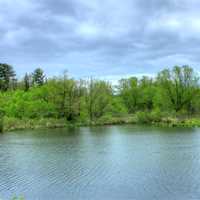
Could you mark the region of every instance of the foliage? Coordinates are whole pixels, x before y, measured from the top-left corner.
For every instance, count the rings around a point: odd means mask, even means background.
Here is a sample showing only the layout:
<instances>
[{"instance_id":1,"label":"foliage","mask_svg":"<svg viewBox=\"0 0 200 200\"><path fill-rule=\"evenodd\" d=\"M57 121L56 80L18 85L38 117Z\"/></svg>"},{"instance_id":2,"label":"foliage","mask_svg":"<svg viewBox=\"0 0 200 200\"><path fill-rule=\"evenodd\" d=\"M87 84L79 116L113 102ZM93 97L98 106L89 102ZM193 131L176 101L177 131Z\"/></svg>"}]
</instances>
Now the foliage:
<instances>
[{"instance_id":1,"label":"foliage","mask_svg":"<svg viewBox=\"0 0 200 200\"><path fill-rule=\"evenodd\" d=\"M0 108L6 116L1 115L0 122L0 129L3 130L3 119L4 117L10 126L14 127L13 123L22 123L23 119L32 127L31 123L35 124L35 120L39 121L45 119L63 120L67 123L95 124L124 122L129 121L134 122L135 120L141 123L157 123L171 121L167 119L177 118L182 120L186 118L190 118L200 114L200 93L199 78L195 73L193 69L188 66L180 67L176 66L172 69L166 69L160 72L155 78L147 77L138 78L134 77L120 80L116 88L110 83L106 81L93 79L87 80L78 80L68 77L66 71L62 76L45 79L45 75L42 69L38 68L31 74L26 74L23 79L13 82L15 78L15 73L12 67L6 64L0 64ZM127 115L130 116L136 116L128 119ZM7 119L15 119L10 121Z\"/></svg>"},{"instance_id":2,"label":"foliage","mask_svg":"<svg viewBox=\"0 0 200 200\"><path fill-rule=\"evenodd\" d=\"M24 90L27 91L28 91L31 86L32 79L31 75L29 75L26 73L24 77Z\"/></svg>"},{"instance_id":3,"label":"foliage","mask_svg":"<svg viewBox=\"0 0 200 200\"><path fill-rule=\"evenodd\" d=\"M45 76L43 70L40 68L36 68L38 69L34 69L36 70L34 71L32 76L33 80L33 84L37 85L38 86L42 86L44 84L45 80Z\"/></svg>"},{"instance_id":4,"label":"foliage","mask_svg":"<svg viewBox=\"0 0 200 200\"><path fill-rule=\"evenodd\" d=\"M138 79L136 77L132 77L128 79L121 79L119 82L119 88L118 86L120 96L122 99L124 103L127 108L129 113L131 113L135 112L138 108L138 102L140 98L140 93L138 85Z\"/></svg>"},{"instance_id":5,"label":"foliage","mask_svg":"<svg viewBox=\"0 0 200 200\"><path fill-rule=\"evenodd\" d=\"M14 88L15 86L15 73L12 66L7 64L0 63L0 90L5 91L6 91L10 88Z\"/></svg>"},{"instance_id":6,"label":"foliage","mask_svg":"<svg viewBox=\"0 0 200 200\"><path fill-rule=\"evenodd\" d=\"M4 121L5 111L4 110L0 108L0 133L3 132L4 126Z\"/></svg>"},{"instance_id":7,"label":"foliage","mask_svg":"<svg viewBox=\"0 0 200 200\"><path fill-rule=\"evenodd\" d=\"M169 102L174 110L177 112L183 109L187 110L190 114L194 112L194 107L193 109L192 103L195 97L199 90L199 86L198 82L199 78L194 73L193 69L188 66L185 66L181 67L175 66L171 72L168 68L164 70L158 74L157 80L163 90L164 96Z\"/></svg>"}]
</instances>

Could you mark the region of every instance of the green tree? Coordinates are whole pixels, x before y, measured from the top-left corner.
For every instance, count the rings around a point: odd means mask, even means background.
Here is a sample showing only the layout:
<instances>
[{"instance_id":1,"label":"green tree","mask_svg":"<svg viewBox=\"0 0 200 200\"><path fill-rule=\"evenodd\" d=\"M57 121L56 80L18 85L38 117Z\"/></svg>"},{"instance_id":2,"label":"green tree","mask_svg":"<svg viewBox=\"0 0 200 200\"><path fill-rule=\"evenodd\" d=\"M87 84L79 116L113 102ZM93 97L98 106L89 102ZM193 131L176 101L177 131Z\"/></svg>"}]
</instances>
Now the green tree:
<instances>
[{"instance_id":1,"label":"green tree","mask_svg":"<svg viewBox=\"0 0 200 200\"><path fill-rule=\"evenodd\" d=\"M111 100L113 95L113 91L111 86L109 82L104 81L91 79L88 84L87 104L87 105L90 121L93 121L101 117L107 112L108 112L111 105Z\"/></svg>"},{"instance_id":2,"label":"green tree","mask_svg":"<svg viewBox=\"0 0 200 200\"><path fill-rule=\"evenodd\" d=\"M154 105L153 106L154 102L154 98L155 92L156 92L154 83L152 78L150 78L146 76L145 76L139 81L139 85L138 88L140 92L140 97L138 101L139 101L139 109L142 110L152 110Z\"/></svg>"},{"instance_id":3,"label":"green tree","mask_svg":"<svg viewBox=\"0 0 200 200\"><path fill-rule=\"evenodd\" d=\"M45 82L45 78L44 71L40 68L36 68L38 69L34 69L36 70L34 71L32 76L33 80L33 84L38 86L42 86Z\"/></svg>"},{"instance_id":4,"label":"green tree","mask_svg":"<svg viewBox=\"0 0 200 200\"><path fill-rule=\"evenodd\" d=\"M15 76L16 76L12 66L7 64L0 63L0 90L5 91L6 91L10 88L15 88L16 84L15 85L16 81Z\"/></svg>"},{"instance_id":5,"label":"green tree","mask_svg":"<svg viewBox=\"0 0 200 200\"><path fill-rule=\"evenodd\" d=\"M57 111L58 117L62 118L66 118L68 121L72 121L76 119L80 116L82 101L81 99L83 95L82 86L78 84L78 81L73 80L75 79L68 78L66 70L62 77L54 77L53 79L49 79L46 85L45 83L45 86L50 90L48 98L48 101L53 103L55 106Z\"/></svg>"},{"instance_id":6,"label":"green tree","mask_svg":"<svg viewBox=\"0 0 200 200\"><path fill-rule=\"evenodd\" d=\"M129 113L134 113L138 108L140 96L140 91L138 85L138 79L136 77L132 77L127 79L122 79L119 81L119 85L118 90L119 90L119 94L123 100L124 103L127 108Z\"/></svg>"},{"instance_id":7,"label":"green tree","mask_svg":"<svg viewBox=\"0 0 200 200\"><path fill-rule=\"evenodd\" d=\"M31 85L31 76L26 73L24 77L24 90L27 91L30 89Z\"/></svg>"},{"instance_id":8,"label":"green tree","mask_svg":"<svg viewBox=\"0 0 200 200\"><path fill-rule=\"evenodd\" d=\"M198 82L199 78L194 73L193 69L188 66L178 67L180 66L175 66L172 70L166 69L160 72L157 77L157 82L159 86L160 84L163 93L164 99L163 97L163 102L169 101L173 109L177 112L182 111L180 110L185 109L189 112L192 112L192 107L191 109L192 102L194 99L197 93L198 87L199 87Z\"/></svg>"}]
</instances>

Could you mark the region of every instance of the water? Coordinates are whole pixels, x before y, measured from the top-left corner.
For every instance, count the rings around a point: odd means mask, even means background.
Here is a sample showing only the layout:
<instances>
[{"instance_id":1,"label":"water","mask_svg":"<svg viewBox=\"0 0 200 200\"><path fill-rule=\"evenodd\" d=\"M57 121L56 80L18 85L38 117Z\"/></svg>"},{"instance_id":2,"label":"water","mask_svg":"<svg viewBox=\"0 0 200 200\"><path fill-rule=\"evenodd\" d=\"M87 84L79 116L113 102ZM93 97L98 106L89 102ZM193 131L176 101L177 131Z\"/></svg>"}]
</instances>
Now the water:
<instances>
[{"instance_id":1,"label":"water","mask_svg":"<svg viewBox=\"0 0 200 200\"><path fill-rule=\"evenodd\" d=\"M115 126L84 128L29 131L22 131L0 135L0 199L10 199L15 195L22 195L26 197L26 200L76 200L133 200L188 200L200 198L200 129L166 128L159 128L135 126L127 125L129 126Z\"/></svg>"}]
</instances>

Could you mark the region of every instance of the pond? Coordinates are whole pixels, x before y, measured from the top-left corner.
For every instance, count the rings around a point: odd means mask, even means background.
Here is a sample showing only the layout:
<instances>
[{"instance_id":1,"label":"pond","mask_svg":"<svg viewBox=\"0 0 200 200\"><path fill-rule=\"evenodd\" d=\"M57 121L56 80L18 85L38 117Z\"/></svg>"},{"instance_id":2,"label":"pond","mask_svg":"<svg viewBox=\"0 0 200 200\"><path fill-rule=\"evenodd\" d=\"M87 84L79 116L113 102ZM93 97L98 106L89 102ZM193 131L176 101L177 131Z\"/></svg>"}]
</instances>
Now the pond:
<instances>
[{"instance_id":1,"label":"pond","mask_svg":"<svg viewBox=\"0 0 200 200\"><path fill-rule=\"evenodd\" d=\"M163 128L143 126L127 125L122 126L83 127L78 128L26 131L13 132L0 135L0 199L11 199L14 195L23 196L28 200L62 200L66 199L73 200L124 200L128 199L141 200L152 200L156 199L163 200L172 200L199 199L200 195L200 129L176 128Z\"/></svg>"}]
</instances>

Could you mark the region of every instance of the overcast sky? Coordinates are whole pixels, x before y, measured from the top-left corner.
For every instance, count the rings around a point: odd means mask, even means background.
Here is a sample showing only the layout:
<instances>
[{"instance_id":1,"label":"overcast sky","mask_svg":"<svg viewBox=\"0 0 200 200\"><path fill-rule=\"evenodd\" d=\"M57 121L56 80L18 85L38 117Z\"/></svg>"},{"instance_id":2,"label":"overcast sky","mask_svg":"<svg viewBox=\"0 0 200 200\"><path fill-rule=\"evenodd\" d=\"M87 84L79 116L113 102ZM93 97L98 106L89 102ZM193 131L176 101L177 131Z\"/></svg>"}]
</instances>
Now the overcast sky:
<instances>
[{"instance_id":1,"label":"overcast sky","mask_svg":"<svg viewBox=\"0 0 200 200\"><path fill-rule=\"evenodd\" d=\"M200 0L0 0L0 62L11 64L16 70L18 75L31 71L37 67L42 67L48 75L59 75L65 68L73 76L79 77L90 76L102 76L115 77L137 74L153 74L166 67L170 67L174 65L179 65L188 64L200 71Z\"/></svg>"}]
</instances>

